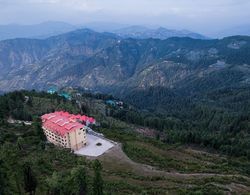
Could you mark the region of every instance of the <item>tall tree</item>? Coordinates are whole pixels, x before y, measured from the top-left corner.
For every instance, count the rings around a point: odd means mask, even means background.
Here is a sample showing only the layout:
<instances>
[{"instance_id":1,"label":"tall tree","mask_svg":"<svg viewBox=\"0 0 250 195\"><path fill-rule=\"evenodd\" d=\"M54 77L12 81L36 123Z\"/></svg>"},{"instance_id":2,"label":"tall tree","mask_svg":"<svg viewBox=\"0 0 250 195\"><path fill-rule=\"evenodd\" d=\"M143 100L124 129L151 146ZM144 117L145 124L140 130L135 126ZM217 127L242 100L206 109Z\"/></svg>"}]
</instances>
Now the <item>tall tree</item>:
<instances>
[{"instance_id":1,"label":"tall tree","mask_svg":"<svg viewBox=\"0 0 250 195\"><path fill-rule=\"evenodd\" d=\"M35 132L38 137L43 141L47 140L46 139L46 137L41 126L41 122L40 119L36 119L35 123L34 124L35 128Z\"/></svg>"},{"instance_id":2,"label":"tall tree","mask_svg":"<svg viewBox=\"0 0 250 195\"><path fill-rule=\"evenodd\" d=\"M71 173L74 184L76 191L77 194L82 195L86 195L87 193L87 185L86 174L86 170L84 166L79 166L77 167L73 169L72 169Z\"/></svg>"},{"instance_id":3,"label":"tall tree","mask_svg":"<svg viewBox=\"0 0 250 195\"><path fill-rule=\"evenodd\" d=\"M1 158L0 161L0 195L8 194L8 186L9 188L8 184L7 171L6 171L7 169L3 160Z\"/></svg>"},{"instance_id":4,"label":"tall tree","mask_svg":"<svg viewBox=\"0 0 250 195\"><path fill-rule=\"evenodd\" d=\"M53 172L52 176L46 179L48 180L46 180L48 187L48 194L55 195L60 194L61 192L61 187L62 187L61 185L62 175L60 175L56 172Z\"/></svg>"},{"instance_id":5,"label":"tall tree","mask_svg":"<svg viewBox=\"0 0 250 195\"><path fill-rule=\"evenodd\" d=\"M103 180L101 174L102 167L101 163L97 160L95 160L93 165L94 171L93 189L93 191L94 195L103 195Z\"/></svg>"},{"instance_id":6,"label":"tall tree","mask_svg":"<svg viewBox=\"0 0 250 195\"><path fill-rule=\"evenodd\" d=\"M31 195L35 194L36 189L37 185L37 181L33 173L29 164L27 163L25 163L23 167L24 181L24 187L25 191L29 193Z\"/></svg>"},{"instance_id":7,"label":"tall tree","mask_svg":"<svg viewBox=\"0 0 250 195\"><path fill-rule=\"evenodd\" d=\"M20 135L17 140L17 146L19 150L22 150L23 148L24 140Z\"/></svg>"}]
</instances>

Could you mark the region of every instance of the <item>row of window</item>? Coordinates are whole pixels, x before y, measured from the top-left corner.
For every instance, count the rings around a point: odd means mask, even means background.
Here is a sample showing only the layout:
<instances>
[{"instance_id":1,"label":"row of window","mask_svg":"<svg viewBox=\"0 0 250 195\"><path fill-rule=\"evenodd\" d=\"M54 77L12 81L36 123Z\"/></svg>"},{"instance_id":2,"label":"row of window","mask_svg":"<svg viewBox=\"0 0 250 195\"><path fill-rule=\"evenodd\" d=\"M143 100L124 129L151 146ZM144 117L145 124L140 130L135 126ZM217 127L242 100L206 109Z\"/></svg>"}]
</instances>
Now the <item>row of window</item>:
<instances>
[{"instance_id":1,"label":"row of window","mask_svg":"<svg viewBox=\"0 0 250 195\"><path fill-rule=\"evenodd\" d=\"M56 137L52 135L47 134L47 138L48 137L51 139L60 143L66 143L67 140L65 139L60 139L60 137Z\"/></svg>"},{"instance_id":2,"label":"row of window","mask_svg":"<svg viewBox=\"0 0 250 195\"><path fill-rule=\"evenodd\" d=\"M48 139L50 139L65 147L66 147L67 143L67 141L66 136L62 137L57 135L50 131L46 129L45 128L45 133ZM68 138L68 140L69 148L71 146L69 133L67 134ZM86 131L83 131L84 135L84 139L86 139ZM82 132L78 132L78 135L82 134L80 133ZM83 141L82 142L83 144Z\"/></svg>"},{"instance_id":3,"label":"row of window","mask_svg":"<svg viewBox=\"0 0 250 195\"><path fill-rule=\"evenodd\" d=\"M66 142L66 136L62 137L57 135L50 131L46 130L46 135L52 137L56 140L60 142Z\"/></svg>"},{"instance_id":4,"label":"row of window","mask_svg":"<svg viewBox=\"0 0 250 195\"><path fill-rule=\"evenodd\" d=\"M64 142L59 141L50 136L48 136L49 140L50 138L51 140L56 142L63 146L66 146L67 145L66 141Z\"/></svg>"}]
</instances>

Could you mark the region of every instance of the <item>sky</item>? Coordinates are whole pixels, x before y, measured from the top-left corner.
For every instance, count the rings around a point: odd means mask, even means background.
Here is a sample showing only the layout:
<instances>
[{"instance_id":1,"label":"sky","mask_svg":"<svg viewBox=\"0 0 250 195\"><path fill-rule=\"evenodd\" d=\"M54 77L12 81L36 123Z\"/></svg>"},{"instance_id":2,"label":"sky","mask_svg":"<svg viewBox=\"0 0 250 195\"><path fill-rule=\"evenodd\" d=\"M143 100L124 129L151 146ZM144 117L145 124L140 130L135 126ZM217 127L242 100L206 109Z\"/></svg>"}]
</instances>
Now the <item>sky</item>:
<instances>
[{"instance_id":1,"label":"sky","mask_svg":"<svg viewBox=\"0 0 250 195\"><path fill-rule=\"evenodd\" d=\"M116 23L134 25L156 26L160 26L177 29L188 29L208 35L231 27L249 24L248 21L250 17L250 0L0 0L0 24L8 24L12 23L21 24L35 24L47 21L62 21L74 24L84 24L94 22Z\"/></svg>"}]
</instances>

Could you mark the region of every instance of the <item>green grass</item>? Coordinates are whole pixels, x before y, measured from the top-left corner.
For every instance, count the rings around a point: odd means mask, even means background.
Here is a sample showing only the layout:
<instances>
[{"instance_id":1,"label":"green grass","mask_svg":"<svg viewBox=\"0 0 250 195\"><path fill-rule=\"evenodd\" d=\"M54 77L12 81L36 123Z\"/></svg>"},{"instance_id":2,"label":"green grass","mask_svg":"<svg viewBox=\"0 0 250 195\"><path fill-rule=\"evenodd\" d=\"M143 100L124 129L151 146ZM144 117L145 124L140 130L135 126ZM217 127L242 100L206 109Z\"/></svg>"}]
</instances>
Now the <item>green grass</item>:
<instances>
[{"instance_id":1,"label":"green grass","mask_svg":"<svg viewBox=\"0 0 250 195\"><path fill-rule=\"evenodd\" d=\"M132 128L121 126L117 122L115 128L99 129L99 131L103 133L109 138L123 144L123 151L126 153L128 157L136 162L153 166L159 170L189 174L196 173L205 173L221 174L221 176L213 176L213 175L204 177L190 176L183 177L147 175L147 176L141 172L136 172L127 164L122 164L115 159L102 158L104 166L106 170L104 174L108 182L117 186L121 194L125 194L128 193L127 189L131 189L129 193L141 194L145 193L150 194L226 194L229 190L227 186L229 186L233 183L244 185L249 187L249 179L245 179L244 175L248 176L245 170L249 165L249 163L245 158L238 167L238 162L243 159L233 158L227 158L226 156L222 156L179 145L168 145L153 139L143 137L133 132ZM239 175L237 176L227 176L225 175ZM239 192L244 194L244 190ZM114 184L114 180L118 181ZM236 163L234 166L232 162Z\"/></svg>"},{"instance_id":2,"label":"green grass","mask_svg":"<svg viewBox=\"0 0 250 195\"><path fill-rule=\"evenodd\" d=\"M149 138L145 138L138 135L131 131L124 129L117 130L113 129L102 129L101 132L111 139L122 143L124 152L133 160L144 164L148 164L159 168L160 169L168 171L176 171L184 173L215 173L234 174L238 174L249 175L246 171L246 169L250 168L250 164L247 159L229 158L225 156L221 156L217 154L212 154L185 147L185 146L172 145L168 145L156 140Z\"/></svg>"}]
</instances>

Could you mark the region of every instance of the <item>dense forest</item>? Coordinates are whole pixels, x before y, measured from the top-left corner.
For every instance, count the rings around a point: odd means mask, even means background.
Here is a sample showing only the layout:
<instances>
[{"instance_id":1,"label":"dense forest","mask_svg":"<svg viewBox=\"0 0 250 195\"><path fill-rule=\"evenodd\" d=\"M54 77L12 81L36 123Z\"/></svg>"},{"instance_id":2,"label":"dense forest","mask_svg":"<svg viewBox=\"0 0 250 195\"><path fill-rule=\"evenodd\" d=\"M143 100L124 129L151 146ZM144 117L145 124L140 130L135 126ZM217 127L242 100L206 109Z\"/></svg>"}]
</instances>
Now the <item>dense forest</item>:
<instances>
[{"instance_id":1,"label":"dense forest","mask_svg":"<svg viewBox=\"0 0 250 195\"><path fill-rule=\"evenodd\" d=\"M250 159L250 88L223 89L217 90L203 94L188 95L170 91L172 90L161 88L149 88L151 89L140 91L135 91L126 96L125 99L135 107L129 107L126 109L118 109L110 107L109 115L122 120L131 123L156 129L166 135L163 141L167 143L172 143L195 144L205 147L212 148L225 154L232 156L241 156Z\"/></svg>"}]
</instances>

